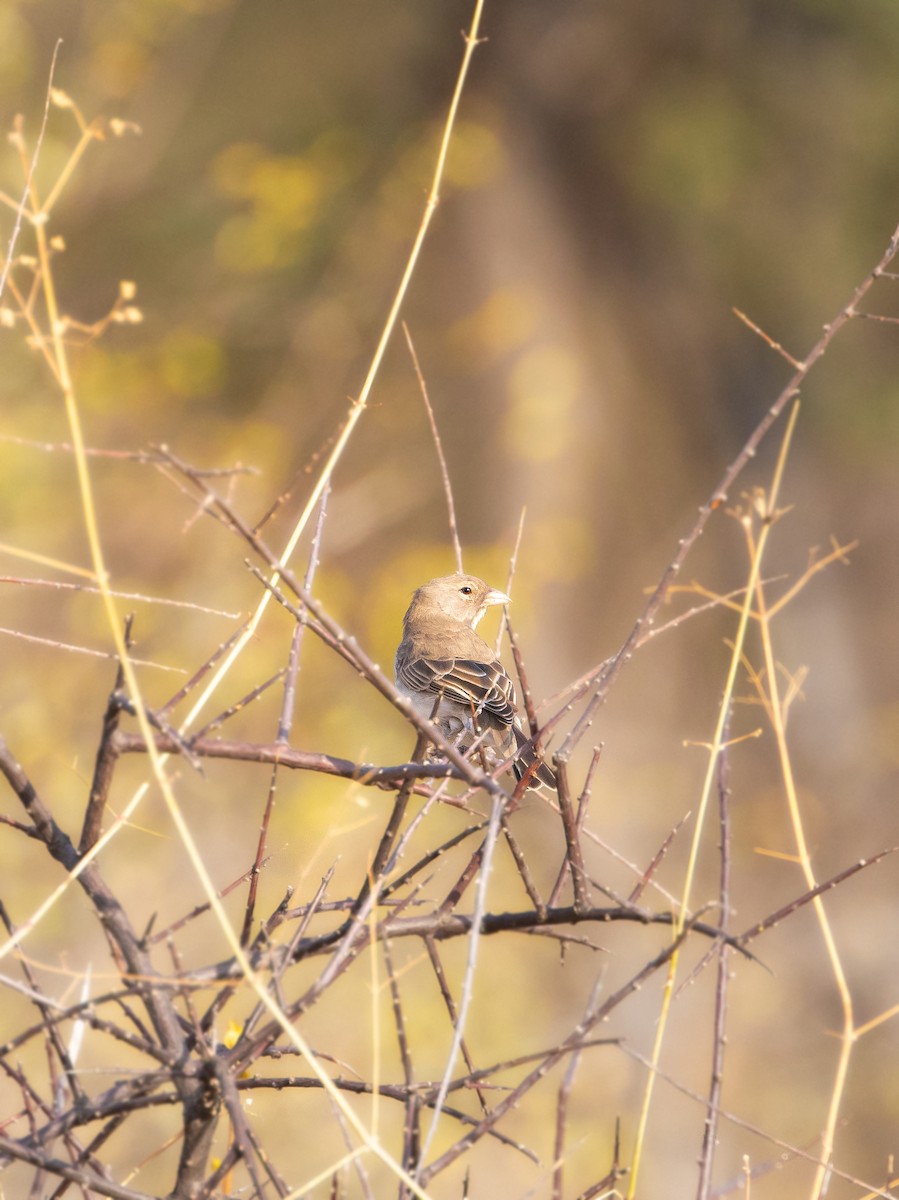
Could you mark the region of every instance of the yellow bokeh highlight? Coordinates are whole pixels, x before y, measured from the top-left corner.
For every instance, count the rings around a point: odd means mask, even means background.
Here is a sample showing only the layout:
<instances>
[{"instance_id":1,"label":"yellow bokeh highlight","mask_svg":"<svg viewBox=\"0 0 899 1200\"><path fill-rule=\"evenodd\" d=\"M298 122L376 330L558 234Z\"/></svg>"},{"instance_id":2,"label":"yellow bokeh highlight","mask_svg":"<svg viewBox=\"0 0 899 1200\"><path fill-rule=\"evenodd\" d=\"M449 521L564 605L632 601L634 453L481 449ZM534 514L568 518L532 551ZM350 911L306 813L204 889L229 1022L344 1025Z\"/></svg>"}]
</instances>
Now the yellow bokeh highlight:
<instances>
[{"instance_id":1,"label":"yellow bokeh highlight","mask_svg":"<svg viewBox=\"0 0 899 1200\"><path fill-rule=\"evenodd\" d=\"M323 182L320 171L298 156L265 160L258 165L251 178L252 194L260 216L287 229L306 229L317 211L323 190Z\"/></svg>"},{"instance_id":2,"label":"yellow bokeh highlight","mask_svg":"<svg viewBox=\"0 0 899 1200\"><path fill-rule=\"evenodd\" d=\"M224 220L216 239L216 253L220 262L230 269L241 272L264 271L290 265L301 257L309 229L321 216L327 197L345 176L338 163L340 147L332 142L325 146L313 146L308 155L273 155L254 142L235 143L218 155L212 166L212 182L223 195L241 203L241 211Z\"/></svg>"},{"instance_id":3,"label":"yellow bokeh highlight","mask_svg":"<svg viewBox=\"0 0 899 1200\"><path fill-rule=\"evenodd\" d=\"M572 415L581 383L581 375L576 357L561 345L544 345L528 351L517 362L509 378L509 403L504 424L503 437L507 451L513 458L531 462L546 462L558 458L570 447L574 426Z\"/></svg>"},{"instance_id":4,"label":"yellow bokeh highlight","mask_svg":"<svg viewBox=\"0 0 899 1200\"><path fill-rule=\"evenodd\" d=\"M269 270L295 262L297 255L296 238L285 236L284 231L269 223L263 222L253 217L238 216L225 222L218 233L215 244L216 256L222 265L236 272L250 273Z\"/></svg>"},{"instance_id":5,"label":"yellow bokeh highlight","mask_svg":"<svg viewBox=\"0 0 899 1200\"><path fill-rule=\"evenodd\" d=\"M459 358L474 366L486 366L521 346L536 330L538 318L537 299L530 290L520 287L508 287L497 290L472 312L457 320L449 329L447 339L451 351Z\"/></svg>"},{"instance_id":6,"label":"yellow bokeh highlight","mask_svg":"<svg viewBox=\"0 0 899 1200\"><path fill-rule=\"evenodd\" d=\"M161 344L159 366L161 377L167 389L185 398L207 395L219 388L223 382L226 374L224 353L219 343L211 337L193 331L179 330L165 338Z\"/></svg>"}]
</instances>

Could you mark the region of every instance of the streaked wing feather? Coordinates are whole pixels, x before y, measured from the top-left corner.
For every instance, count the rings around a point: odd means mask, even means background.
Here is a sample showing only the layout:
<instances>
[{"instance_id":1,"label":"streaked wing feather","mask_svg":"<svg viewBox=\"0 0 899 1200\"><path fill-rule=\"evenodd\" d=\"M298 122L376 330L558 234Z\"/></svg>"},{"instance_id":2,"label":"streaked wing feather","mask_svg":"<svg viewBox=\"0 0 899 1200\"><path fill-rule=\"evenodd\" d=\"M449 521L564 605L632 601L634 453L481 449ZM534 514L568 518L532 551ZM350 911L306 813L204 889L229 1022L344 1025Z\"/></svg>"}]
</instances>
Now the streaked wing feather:
<instances>
[{"instance_id":1,"label":"streaked wing feather","mask_svg":"<svg viewBox=\"0 0 899 1200\"><path fill-rule=\"evenodd\" d=\"M416 691L432 691L491 715L503 725L512 725L516 711L514 684L499 661L487 663L461 659L419 659L403 664L399 671L400 681L406 688Z\"/></svg>"},{"instance_id":2,"label":"streaked wing feather","mask_svg":"<svg viewBox=\"0 0 899 1200\"><path fill-rule=\"evenodd\" d=\"M439 682L447 672L451 670L455 660L449 659L444 660L416 658L398 664L397 671L397 678L399 683L410 692L435 691L441 691Z\"/></svg>"}]
</instances>

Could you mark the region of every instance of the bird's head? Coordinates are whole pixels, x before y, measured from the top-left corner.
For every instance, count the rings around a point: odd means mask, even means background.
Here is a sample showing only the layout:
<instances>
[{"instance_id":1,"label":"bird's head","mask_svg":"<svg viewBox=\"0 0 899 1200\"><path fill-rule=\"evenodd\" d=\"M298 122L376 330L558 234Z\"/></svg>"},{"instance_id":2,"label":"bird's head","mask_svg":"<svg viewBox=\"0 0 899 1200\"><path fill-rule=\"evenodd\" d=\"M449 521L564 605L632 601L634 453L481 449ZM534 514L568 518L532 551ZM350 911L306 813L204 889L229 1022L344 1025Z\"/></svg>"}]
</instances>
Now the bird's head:
<instances>
[{"instance_id":1,"label":"bird's head","mask_svg":"<svg viewBox=\"0 0 899 1200\"><path fill-rule=\"evenodd\" d=\"M412 608L438 610L452 619L474 629L490 605L510 603L510 599L505 593L492 588L481 579L471 575L457 573L431 580L417 589L413 597Z\"/></svg>"}]
</instances>

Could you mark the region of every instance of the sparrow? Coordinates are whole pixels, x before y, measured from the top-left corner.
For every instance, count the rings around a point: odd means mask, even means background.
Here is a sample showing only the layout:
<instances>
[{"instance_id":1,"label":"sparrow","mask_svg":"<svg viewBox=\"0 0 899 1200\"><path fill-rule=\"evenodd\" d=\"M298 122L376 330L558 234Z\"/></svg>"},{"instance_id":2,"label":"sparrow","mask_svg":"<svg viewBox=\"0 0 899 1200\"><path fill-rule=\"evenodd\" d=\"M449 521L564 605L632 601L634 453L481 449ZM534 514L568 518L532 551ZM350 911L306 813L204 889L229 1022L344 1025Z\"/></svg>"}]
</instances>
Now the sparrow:
<instances>
[{"instance_id":1,"label":"sparrow","mask_svg":"<svg viewBox=\"0 0 899 1200\"><path fill-rule=\"evenodd\" d=\"M512 766L518 780L537 762L529 777L528 787L555 786L555 776L523 732L518 719L515 686L494 651L474 630L490 605L510 603L509 596L474 576L460 573L430 580L415 591L403 622L403 637L395 657L396 684L400 693L409 698L420 717L434 721L443 734L465 751L484 733L480 743L494 759L515 756Z\"/></svg>"}]
</instances>

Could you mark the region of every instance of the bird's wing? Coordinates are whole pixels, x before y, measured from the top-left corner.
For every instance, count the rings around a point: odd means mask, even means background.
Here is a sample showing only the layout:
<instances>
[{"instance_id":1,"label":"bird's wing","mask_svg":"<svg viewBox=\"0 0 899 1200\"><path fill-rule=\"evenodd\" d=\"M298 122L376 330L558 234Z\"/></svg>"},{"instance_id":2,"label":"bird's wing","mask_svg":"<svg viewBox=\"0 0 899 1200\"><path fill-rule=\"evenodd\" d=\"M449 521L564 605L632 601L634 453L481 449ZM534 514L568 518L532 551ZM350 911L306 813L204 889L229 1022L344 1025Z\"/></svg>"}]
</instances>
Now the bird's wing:
<instances>
[{"instance_id":1,"label":"bird's wing","mask_svg":"<svg viewBox=\"0 0 899 1200\"><path fill-rule=\"evenodd\" d=\"M516 709L514 684L499 661L485 662L463 659L439 659L417 658L402 665L398 672L398 682L411 692L430 691L472 707L478 712L487 712L501 724L508 726L513 724Z\"/></svg>"}]
</instances>

